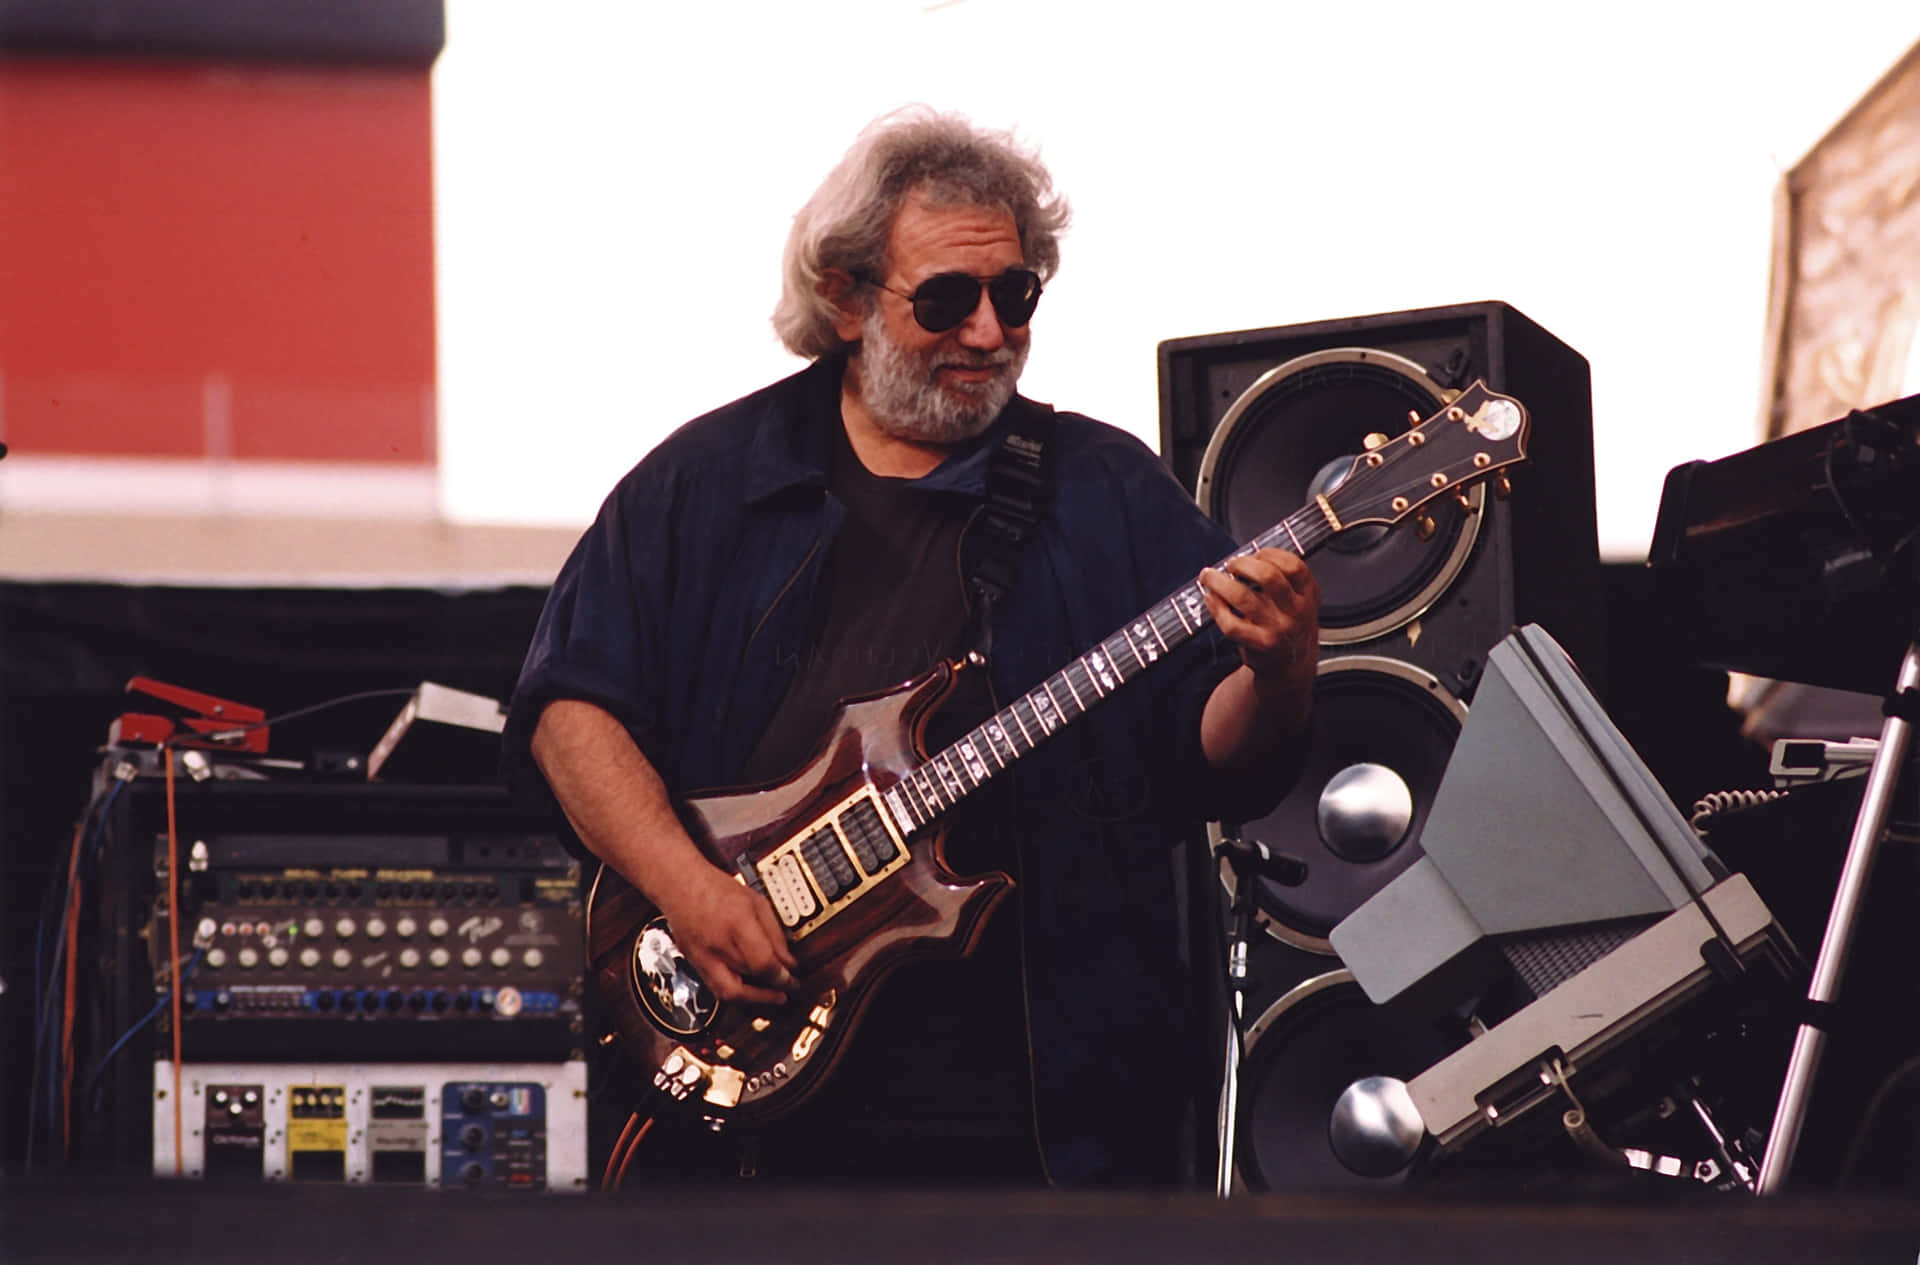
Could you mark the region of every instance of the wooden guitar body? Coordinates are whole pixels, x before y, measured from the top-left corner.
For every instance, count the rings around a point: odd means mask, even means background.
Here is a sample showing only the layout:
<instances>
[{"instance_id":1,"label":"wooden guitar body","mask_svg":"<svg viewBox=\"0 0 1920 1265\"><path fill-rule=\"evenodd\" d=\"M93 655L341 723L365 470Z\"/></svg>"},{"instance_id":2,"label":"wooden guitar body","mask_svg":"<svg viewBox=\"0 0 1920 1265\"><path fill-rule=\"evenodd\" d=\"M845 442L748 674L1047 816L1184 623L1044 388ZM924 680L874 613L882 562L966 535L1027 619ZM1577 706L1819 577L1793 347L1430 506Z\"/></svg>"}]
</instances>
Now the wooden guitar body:
<instances>
[{"instance_id":1,"label":"wooden guitar body","mask_svg":"<svg viewBox=\"0 0 1920 1265\"><path fill-rule=\"evenodd\" d=\"M788 928L799 969L786 1006L675 1004L660 954L673 952L657 936L667 931L657 909L609 868L602 866L588 901L588 959L599 994L610 1003L623 1053L653 1071L655 1085L682 1101L703 1103L713 1118L749 1124L783 1115L811 1094L834 1068L878 981L914 955L971 952L992 909L1013 886L1010 877L995 872L964 881L948 869L944 856L945 830L935 826L906 838L877 805L878 795L923 762L926 721L953 688L955 669L945 663L895 691L843 703L825 743L799 772L779 784L691 796L680 803L682 823L714 862L730 872L769 881L756 867L805 862L815 913ZM887 837L855 846L876 820ZM856 885L835 899L834 870ZM680 999L700 985L682 978Z\"/></svg>"}]
</instances>

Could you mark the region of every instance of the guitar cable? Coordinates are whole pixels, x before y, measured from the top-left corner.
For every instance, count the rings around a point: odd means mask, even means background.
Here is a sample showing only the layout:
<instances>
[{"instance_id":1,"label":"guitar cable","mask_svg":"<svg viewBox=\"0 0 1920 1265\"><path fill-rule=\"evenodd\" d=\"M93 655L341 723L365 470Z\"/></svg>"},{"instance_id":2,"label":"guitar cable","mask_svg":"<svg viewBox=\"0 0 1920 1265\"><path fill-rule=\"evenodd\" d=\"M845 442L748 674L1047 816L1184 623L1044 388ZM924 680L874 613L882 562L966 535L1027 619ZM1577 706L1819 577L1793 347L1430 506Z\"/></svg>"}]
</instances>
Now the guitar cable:
<instances>
[{"instance_id":1,"label":"guitar cable","mask_svg":"<svg viewBox=\"0 0 1920 1265\"><path fill-rule=\"evenodd\" d=\"M610 1152L603 1174L601 1188L605 1192L620 1188L641 1142L653 1127L656 1117L649 1116L642 1122L640 1111L632 1113Z\"/></svg>"},{"instance_id":2,"label":"guitar cable","mask_svg":"<svg viewBox=\"0 0 1920 1265\"><path fill-rule=\"evenodd\" d=\"M605 1191L613 1189L613 1177L620 1154L628 1144L631 1135L639 1121L639 1114L636 1110L629 1117L609 1153L608 1159L603 1171L600 1190Z\"/></svg>"},{"instance_id":3,"label":"guitar cable","mask_svg":"<svg viewBox=\"0 0 1920 1265\"><path fill-rule=\"evenodd\" d=\"M161 751L164 774L167 850L167 915L169 938L169 977L173 984L170 997L171 1053L174 1177L185 1176L182 1089L182 982L178 896L181 882L176 809L175 763L172 744L162 744Z\"/></svg>"}]
</instances>

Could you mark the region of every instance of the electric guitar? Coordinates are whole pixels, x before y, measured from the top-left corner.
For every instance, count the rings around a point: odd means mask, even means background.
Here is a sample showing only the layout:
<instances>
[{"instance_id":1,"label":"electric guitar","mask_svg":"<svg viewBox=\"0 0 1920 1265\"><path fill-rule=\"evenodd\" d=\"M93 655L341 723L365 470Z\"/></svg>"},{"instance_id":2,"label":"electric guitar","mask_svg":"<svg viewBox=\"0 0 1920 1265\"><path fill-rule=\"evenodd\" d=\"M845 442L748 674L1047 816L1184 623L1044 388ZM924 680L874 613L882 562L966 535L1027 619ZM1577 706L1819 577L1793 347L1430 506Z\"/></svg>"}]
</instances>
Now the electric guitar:
<instances>
[{"instance_id":1,"label":"electric guitar","mask_svg":"<svg viewBox=\"0 0 1920 1265\"><path fill-rule=\"evenodd\" d=\"M1013 885L1004 873L959 878L945 864L943 817L961 800L1204 628L1211 621L1196 581L1170 595L939 753L925 755L925 725L966 665L943 662L903 687L843 702L821 747L801 770L777 785L696 795L677 802L682 823L710 858L772 904L799 965L785 1005L773 1007L719 1003L683 956L663 915L612 870L602 865L589 894L586 933L595 987L610 1005L616 1029L602 1040L650 1071L655 1087L719 1123L765 1121L791 1110L822 1085L843 1052L877 981L916 954L971 952L992 909ZM1350 526L1398 524L1438 497L1456 495L1524 460L1528 418L1519 401L1474 383L1438 412L1397 437L1373 436L1339 484L1232 554L1229 560L1275 545L1305 556Z\"/></svg>"}]
</instances>

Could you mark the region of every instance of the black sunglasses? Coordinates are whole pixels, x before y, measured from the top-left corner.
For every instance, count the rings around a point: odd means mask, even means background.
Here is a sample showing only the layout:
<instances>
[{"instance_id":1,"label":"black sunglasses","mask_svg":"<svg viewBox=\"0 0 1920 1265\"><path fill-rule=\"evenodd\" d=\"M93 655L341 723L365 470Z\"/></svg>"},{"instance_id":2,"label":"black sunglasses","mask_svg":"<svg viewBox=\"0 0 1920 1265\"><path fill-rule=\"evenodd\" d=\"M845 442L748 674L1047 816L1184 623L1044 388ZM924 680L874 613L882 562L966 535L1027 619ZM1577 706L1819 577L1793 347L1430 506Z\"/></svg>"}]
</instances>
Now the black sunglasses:
<instances>
[{"instance_id":1,"label":"black sunglasses","mask_svg":"<svg viewBox=\"0 0 1920 1265\"><path fill-rule=\"evenodd\" d=\"M892 288L876 278L866 277L867 283L911 301L915 321L928 332L942 333L962 325L977 308L983 288L987 293L993 309L1003 326L1016 329L1029 323L1043 289L1037 273L1025 269L1010 269L994 277L982 279L965 273L943 273L927 279L910 293Z\"/></svg>"}]
</instances>

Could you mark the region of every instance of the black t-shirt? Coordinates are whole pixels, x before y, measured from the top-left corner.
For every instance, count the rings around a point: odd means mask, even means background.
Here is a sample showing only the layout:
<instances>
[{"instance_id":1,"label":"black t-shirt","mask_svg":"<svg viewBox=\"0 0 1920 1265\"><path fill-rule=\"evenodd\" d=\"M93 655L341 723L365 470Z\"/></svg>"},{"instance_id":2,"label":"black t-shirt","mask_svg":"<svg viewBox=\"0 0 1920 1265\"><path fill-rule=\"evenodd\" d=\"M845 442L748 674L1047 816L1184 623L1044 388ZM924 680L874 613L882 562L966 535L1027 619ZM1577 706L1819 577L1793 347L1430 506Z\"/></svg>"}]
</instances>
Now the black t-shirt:
<instances>
[{"instance_id":1,"label":"black t-shirt","mask_svg":"<svg viewBox=\"0 0 1920 1265\"><path fill-rule=\"evenodd\" d=\"M910 963L885 979L833 1076L812 1100L756 1138L759 1171L771 1178L861 1177L894 1181L1035 1183L1040 1173L1033 1125L1016 894L996 909L971 957ZM857 459L841 427L835 426L828 472L828 487L848 513L824 564L819 607L795 680L748 760L746 782L776 781L793 772L814 751L840 699L904 684L939 660L964 654L968 603L960 558L961 537L976 503L966 496L915 489L909 480L875 476ZM947 856L961 875L997 868L1018 874L1005 829L1006 786L991 781L955 812ZM981 671L968 671L928 727L929 748L936 751L998 710Z\"/></svg>"}]
</instances>

